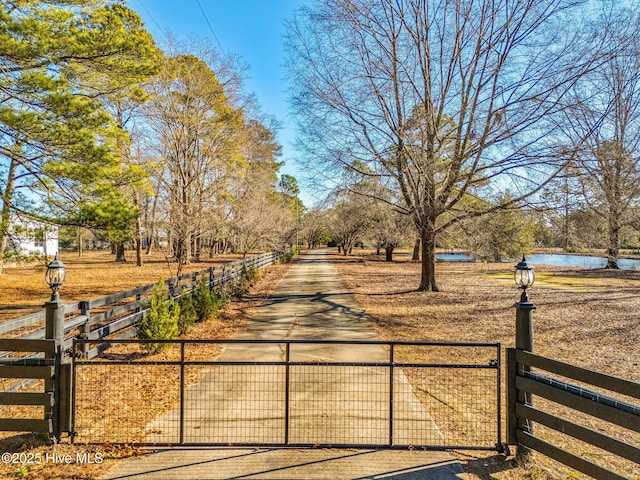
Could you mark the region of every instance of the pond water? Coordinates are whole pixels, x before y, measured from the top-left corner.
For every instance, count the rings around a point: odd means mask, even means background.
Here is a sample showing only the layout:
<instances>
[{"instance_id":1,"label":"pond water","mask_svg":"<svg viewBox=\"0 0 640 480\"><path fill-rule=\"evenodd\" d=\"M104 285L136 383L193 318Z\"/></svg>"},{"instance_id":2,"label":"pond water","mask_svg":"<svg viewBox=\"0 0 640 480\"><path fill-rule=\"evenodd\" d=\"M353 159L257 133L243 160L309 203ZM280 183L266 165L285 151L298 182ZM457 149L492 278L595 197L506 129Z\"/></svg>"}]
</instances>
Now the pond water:
<instances>
[{"instance_id":1,"label":"pond water","mask_svg":"<svg viewBox=\"0 0 640 480\"><path fill-rule=\"evenodd\" d=\"M593 268L605 268L607 259L603 257L580 255L548 254L533 254L525 258L528 264L533 266L538 265L546 265ZM474 257L463 253L437 253L436 258L441 261L452 262L467 262L474 261ZM619 258L617 263L621 269L630 270L640 270L640 260L636 259Z\"/></svg>"},{"instance_id":2,"label":"pond water","mask_svg":"<svg viewBox=\"0 0 640 480\"><path fill-rule=\"evenodd\" d=\"M471 262L475 260L475 258L465 253L436 253L435 256L437 260L448 262Z\"/></svg>"}]
</instances>

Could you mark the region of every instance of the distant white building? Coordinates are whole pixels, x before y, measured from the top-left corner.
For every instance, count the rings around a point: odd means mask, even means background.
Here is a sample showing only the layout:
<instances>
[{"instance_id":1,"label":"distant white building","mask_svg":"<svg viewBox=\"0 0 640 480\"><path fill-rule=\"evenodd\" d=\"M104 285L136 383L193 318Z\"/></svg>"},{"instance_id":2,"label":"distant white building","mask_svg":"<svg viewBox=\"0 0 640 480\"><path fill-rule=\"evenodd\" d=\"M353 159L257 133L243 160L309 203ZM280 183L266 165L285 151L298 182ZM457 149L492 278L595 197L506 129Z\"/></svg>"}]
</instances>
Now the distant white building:
<instances>
[{"instance_id":1,"label":"distant white building","mask_svg":"<svg viewBox=\"0 0 640 480\"><path fill-rule=\"evenodd\" d=\"M8 248L17 252L23 255L30 255L34 254L47 256L48 255L54 255L58 252L59 244L58 226L20 215L21 216L12 216L10 222Z\"/></svg>"}]
</instances>

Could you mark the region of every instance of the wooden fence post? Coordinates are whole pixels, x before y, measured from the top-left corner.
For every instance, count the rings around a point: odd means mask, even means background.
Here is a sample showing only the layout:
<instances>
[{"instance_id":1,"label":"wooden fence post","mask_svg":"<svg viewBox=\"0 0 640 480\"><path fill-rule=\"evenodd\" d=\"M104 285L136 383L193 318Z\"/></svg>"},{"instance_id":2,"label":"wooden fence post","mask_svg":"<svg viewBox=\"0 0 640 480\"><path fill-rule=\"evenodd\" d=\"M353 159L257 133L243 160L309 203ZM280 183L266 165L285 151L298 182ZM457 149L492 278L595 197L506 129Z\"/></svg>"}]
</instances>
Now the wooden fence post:
<instances>
[{"instance_id":1,"label":"wooden fence post","mask_svg":"<svg viewBox=\"0 0 640 480\"><path fill-rule=\"evenodd\" d=\"M537 307L529 301L525 290L520 301L514 305L516 309L516 350L531 352L533 353L534 349L533 320L533 311ZM528 405L533 405L532 394L526 392L516 391L517 403ZM533 434L533 427L530 421L516 418L517 429ZM530 455L531 451L529 448L518 445L518 456L524 459ZM530 366L517 364L517 370L516 375L524 375L531 370Z\"/></svg>"},{"instance_id":2,"label":"wooden fence post","mask_svg":"<svg viewBox=\"0 0 640 480\"><path fill-rule=\"evenodd\" d=\"M512 445L518 444L516 438L517 422L516 410L517 400L516 379L517 373L517 369L515 357L516 352L516 348L506 348L507 364L506 374L507 384L507 438L507 444Z\"/></svg>"},{"instance_id":3,"label":"wooden fence post","mask_svg":"<svg viewBox=\"0 0 640 480\"><path fill-rule=\"evenodd\" d=\"M50 435L56 441L60 439L61 432L60 415L62 406L61 403L62 381L61 368L63 352L65 308L65 303L61 301L56 293L50 301L45 303L46 312L45 335L45 339L50 339L55 341L55 353L47 353L46 358L53 360L54 370L54 377L50 379L45 379L45 391L52 393L53 399L53 405L46 407L45 416L51 419L51 428Z\"/></svg>"},{"instance_id":4,"label":"wooden fence post","mask_svg":"<svg viewBox=\"0 0 640 480\"><path fill-rule=\"evenodd\" d=\"M79 329L80 331L79 338L84 339L88 339L89 327L88 323L90 318L91 313L90 308L90 301L82 301L78 303L82 315L85 315L87 318L87 322L80 326ZM87 355L89 345L86 343L82 343L81 349L82 355L86 357Z\"/></svg>"}]
</instances>

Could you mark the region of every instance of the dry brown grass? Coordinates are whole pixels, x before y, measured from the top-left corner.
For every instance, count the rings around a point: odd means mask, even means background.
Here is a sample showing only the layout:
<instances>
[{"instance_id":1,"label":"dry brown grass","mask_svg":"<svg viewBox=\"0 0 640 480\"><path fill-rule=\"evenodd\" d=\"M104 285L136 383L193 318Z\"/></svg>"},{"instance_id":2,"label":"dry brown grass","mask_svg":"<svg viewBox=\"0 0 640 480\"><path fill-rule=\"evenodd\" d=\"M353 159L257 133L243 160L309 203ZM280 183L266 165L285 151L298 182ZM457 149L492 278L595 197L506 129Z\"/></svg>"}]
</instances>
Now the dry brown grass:
<instances>
[{"instance_id":1,"label":"dry brown grass","mask_svg":"<svg viewBox=\"0 0 640 480\"><path fill-rule=\"evenodd\" d=\"M61 479L98 479L113 464L112 460L148 452L126 446L71 444L69 438L63 438L61 444L50 446L44 445L44 439L34 435L15 435L0 439L0 453L7 452L28 455L27 460L41 460L41 463L0 463L0 478L30 478L46 480ZM245 327L246 320L252 313L254 308L266 298L289 268L286 263L270 267L242 298L226 305L219 316L197 324L188 332L187 339L229 339ZM143 432L147 422L173 408L178 400L177 395L167 395L168 391L175 390L176 377L154 372L158 375L149 375L148 369L141 369L128 379L142 395L136 397L137 404L128 405L135 411L147 411L150 415L148 419L142 416L132 426ZM109 433L110 429L117 429L123 405L118 397L99 394L109 384L99 377L100 370L93 370L94 377L83 379L93 385L91 393L100 398L101 402L93 402L91 406L99 405L100 411L92 417L94 422L91 426L95 430ZM217 345L189 346L189 361L212 360L220 351ZM157 361L160 370L164 361L178 359L178 349L174 348L151 356L144 356L144 361ZM142 352L123 346L109 350L110 355L126 356L132 359L139 358ZM76 455L84 453L98 454L105 460L101 463L88 464L76 462ZM60 456L71 455L72 464L64 464L51 461L55 454ZM199 373L194 369L186 379L187 386L199 380ZM17 416L25 416L25 412L17 412ZM123 290L133 285L122 286Z\"/></svg>"},{"instance_id":2,"label":"dry brown grass","mask_svg":"<svg viewBox=\"0 0 640 480\"><path fill-rule=\"evenodd\" d=\"M333 257L344 281L354 290L358 303L374 319L373 326L382 338L389 340L415 340L457 342L500 342L506 347L513 347L515 337L514 304L520 296L513 282L513 266L506 264L438 263L436 268L439 292L418 292L420 265L402 257L397 262L387 263L368 252L357 252L356 256L346 258L337 254ZM637 347L640 339L637 317L640 306L640 273L631 271L590 270L543 266L537 266L536 283L530 292L530 299L538 306L534 316L535 351L539 354L635 381L640 381L640 354ZM537 455L533 463L525 467L514 468L514 461L495 456L487 457L466 452L460 455L468 471L467 479L562 479L583 477ZM565 438L560 440L580 455L598 457L600 464L610 458ZM613 458L608 466L634 478L640 478L637 465L619 464ZM630 443L639 444L640 439L626 431L619 434ZM601 425L588 419L573 416L577 420L598 429ZM447 394L442 388L437 394Z\"/></svg>"},{"instance_id":3,"label":"dry brown grass","mask_svg":"<svg viewBox=\"0 0 640 480\"><path fill-rule=\"evenodd\" d=\"M382 338L442 341L500 342L512 347L515 335L513 303L519 299L519 293L513 284L511 264L437 264L440 293L416 293L420 265L406 261L387 264L369 255L346 258L336 255L334 259L344 280L355 291L358 302L375 320L374 325ZM640 273L585 270L539 266L536 270L537 280L529 298L539 307L535 314L536 353L640 382L638 345L640 336L636 318L640 301ZM556 480L581 477L550 461L536 455L528 466L517 465L514 459L468 452L457 452L467 471L466 480ZM140 270L130 264L116 266L107 255L92 266L81 267L79 263L64 288L64 296L75 299L96 297L114 291L113 282L109 286L107 281L116 269L124 274L119 290L156 281L159 276L171 276L170 272L163 270L162 262L150 263L147 277L131 278ZM189 338L227 338L239 330L250 311L275 286L287 267L280 266L274 269L255 286L243 302L229 305L220 319L200 324L190 333ZM13 437L0 444L1 451L54 452L73 454L85 451L101 452L109 459L141 453L133 449L118 449L108 445L98 447L77 445L38 446L32 437ZM58 465L34 466L28 472L31 478L97 478L111 462L100 465ZM42 282L42 302L49 296L42 280L43 271L35 272L30 281L13 271L13 277L0 276L0 303L5 303L3 295L15 295L14 287ZM1 465L0 476L12 479L20 474L15 465ZM85 284L72 282L71 277L81 271L86 271ZM154 413L172 408L173 400L154 406ZM176 352L163 352L160 356L174 358ZM205 269L207 264L195 264L193 270ZM102 279L91 286L86 278ZM62 257L71 268L74 259ZM33 292L27 289L24 293L28 299ZM203 350L201 355L216 353ZM636 437L629 440L636 443L640 440Z\"/></svg>"},{"instance_id":4,"label":"dry brown grass","mask_svg":"<svg viewBox=\"0 0 640 480\"><path fill-rule=\"evenodd\" d=\"M94 359L99 362L112 359L121 365L92 365L91 361L83 363L78 367L76 409L80 414L76 426L81 441L97 442L110 441L121 443L140 443L145 441L146 429L155 419L179 404L180 384L179 367L165 363L181 361L180 347L176 345L150 356L137 344L122 344L109 349L104 356ZM219 316L197 324L190 330L185 338L191 340L210 340L231 338L246 327L247 318L251 317L255 307L262 302L288 269L287 264L270 267L268 272L258 280L242 298L227 304ZM220 344L203 343L199 344L188 344L185 349L185 360L190 362L213 361L221 352ZM186 368L184 378L186 388L200 381L207 366ZM100 378L110 378L116 376L119 382L100 382ZM156 363L141 368L135 366L138 361ZM127 411L126 422L118 420Z\"/></svg>"},{"instance_id":5,"label":"dry brown grass","mask_svg":"<svg viewBox=\"0 0 640 480\"><path fill-rule=\"evenodd\" d=\"M144 266L136 267L131 251L128 255L129 261L125 263L116 263L112 254L108 251L87 251L80 258L76 252L61 252L61 259L67 267L67 278L61 290L63 300L69 302L92 299L139 286L155 283L161 278L166 279L176 275L177 267L176 262L169 262L161 252L153 252L148 256L144 255ZM44 279L45 268L44 264L32 264L6 265L0 278L0 322L21 316L41 309L50 296L50 290ZM242 255L217 255L212 260L203 256L202 261L192 263L184 268L183 273L203 270L215 265L219 265L239 259Z\"/></svg>"}]
</instances>

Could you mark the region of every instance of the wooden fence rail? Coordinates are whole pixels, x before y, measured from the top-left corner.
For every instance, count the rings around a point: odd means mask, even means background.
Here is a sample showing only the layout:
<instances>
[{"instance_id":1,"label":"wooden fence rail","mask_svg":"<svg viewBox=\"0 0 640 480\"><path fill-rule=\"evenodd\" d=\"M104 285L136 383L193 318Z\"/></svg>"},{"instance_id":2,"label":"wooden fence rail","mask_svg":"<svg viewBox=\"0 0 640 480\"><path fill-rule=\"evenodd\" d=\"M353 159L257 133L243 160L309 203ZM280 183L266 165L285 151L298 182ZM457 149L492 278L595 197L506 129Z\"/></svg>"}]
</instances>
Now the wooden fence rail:
<instances>
[{"instance_id":1,"label":"wooden fence rail","mask_svg":"<svg viewBox=\"0 0 640 480\"><path fill-rule=\"evenodd\" d=\"M533 354L524 350L507 349L508 370L508 436L510 444L517 444L539 452L576 470L601 480L623 480L636 477L637 471L628 477L565 450L536 435L535 423L598 448L630 462L640 469L640 447L608 434L609 427L617 426L632 432L640 433L640 405L621 398L640 399L640 384ZM604 429L593 429L574 423L575 419L563 418L537 407L535 397L547 400L579 412L587 414L606 423ZM533 399L529 404L518 401L526 396L517 394L525 392ZM550 376L558 376L577 381L580 386ZM596 392L592 388L606 389L607 394ZM547 372L544 376L537 371ZM526 429L517 426L528 425Z\"/></svg>"},{"instance_id":2,"label":"wooden fence rail","mask_svg":"<svg viewBox=\"0 0 640 480\"><path fill-rule=\"evenodd\" d=\"M134 325L144 312L143 308L149 295L156 284L149 284L91 300L65 304L65 334L70 337L65 342L65 349L70 349L73 337L83 334L89 339L95 340L113 335ZM261 268L271 264L281 256L282 252L270 252L199 271L185 274L167 279L165 283L174 298L178 298L183 293L194 289L203 277L211 288L233 281L241 274L243 269L252 267ZM43 339L45 335L44 324L46 315L44 310L4 322L0 324L0 335L6 338ZM0 349L0 358L7 358L11 353ZM32 331L25 333L19 332L27 327L32 327ZM124 333L120 338L126 338L131 333Z\"/></svg>"},{"instance_id":3,"label":"wooden fence rail","mask_svg":"<svg viewBox=\"0 0 640 480\"><path fill-rule=\"evenodd\" d=\"M52 429L54 398L54 387L55 371L54 358L56 349L55 340L0 339L0 349L6 351L40 353L41 358L15 358L3 359L0 363L1 374L3 378L14 379L29 379L40 380L41 385L38 392L0 392L0 405L7 406L19 406L42 407L42 412L38 418L29 417L25 418L0 418L0 431L26 431L44 433L49 433Z\"/></svg>"}]
</instances>

